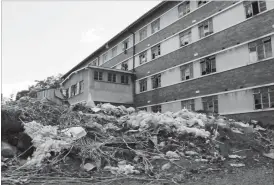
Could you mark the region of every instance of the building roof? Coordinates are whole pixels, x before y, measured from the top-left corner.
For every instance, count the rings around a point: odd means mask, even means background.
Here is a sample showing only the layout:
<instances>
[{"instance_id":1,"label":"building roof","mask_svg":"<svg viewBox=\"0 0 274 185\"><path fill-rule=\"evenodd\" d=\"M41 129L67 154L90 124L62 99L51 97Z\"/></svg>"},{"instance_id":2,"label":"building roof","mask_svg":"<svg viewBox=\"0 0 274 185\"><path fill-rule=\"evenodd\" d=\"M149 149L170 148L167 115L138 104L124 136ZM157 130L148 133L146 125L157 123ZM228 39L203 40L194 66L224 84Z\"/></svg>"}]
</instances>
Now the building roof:
<instances>
[{"instance_id":1,"label":"building roof","mask_svg":"<svg viewBox=\"0 0 274 185\"><path fill-rule=\"evenodd\" d=\"M71 73L67 75L61 83L62 84L72 75L75 73L79 73L77 72L87 69L96 69L110 71L122 73L130 74L132 75L136 73L128 71L118 69L114 69L105 67L95 66L86 66L71 72Z\"/></svg>"},{"instance_id":2,"label":"building roof","mask_svg":"<svg viewBox=\"0 0 274 185\"><path fill-rule=\"evenodd\" d=\"M66 78L69 74L75 70L80 66L93 57L101 50L103 50L108 43L111 42L116 39L124 33L126 32L134 26L141 21L146 17L150 15L156 10L160 7L164 5L164 4L168 2L169 1L161 1L161 2L144 14L131 24L116 35L100 47L92 53L82 61L72 68L72 69L62 76L62 78Z\"/></svg>"}]
</instances>

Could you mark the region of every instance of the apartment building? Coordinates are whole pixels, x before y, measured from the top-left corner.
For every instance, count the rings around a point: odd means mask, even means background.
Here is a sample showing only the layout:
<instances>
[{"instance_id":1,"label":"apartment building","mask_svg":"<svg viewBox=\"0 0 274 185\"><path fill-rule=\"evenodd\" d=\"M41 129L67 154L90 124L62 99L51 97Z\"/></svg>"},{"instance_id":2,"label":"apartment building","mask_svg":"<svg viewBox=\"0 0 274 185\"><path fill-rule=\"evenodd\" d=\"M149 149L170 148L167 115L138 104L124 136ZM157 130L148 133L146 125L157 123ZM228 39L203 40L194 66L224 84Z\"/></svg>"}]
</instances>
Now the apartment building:
<instances>
[{"instance_id":1,"label":"apartment building","mask_svg":"<svg viewBox=\"0 0 274 185\"><path fill-rule=\"evenodd\" d=\"M274 118L274 1L163 1L130 25L64 75L64 79L76 70L91 65L133 72L135 74L133 87L134 93L134 105L139 109L156 112L177 111L183 108L209 111L236 118L247 119L257 119L269 124Z\"/></svg>"}]
</instances>

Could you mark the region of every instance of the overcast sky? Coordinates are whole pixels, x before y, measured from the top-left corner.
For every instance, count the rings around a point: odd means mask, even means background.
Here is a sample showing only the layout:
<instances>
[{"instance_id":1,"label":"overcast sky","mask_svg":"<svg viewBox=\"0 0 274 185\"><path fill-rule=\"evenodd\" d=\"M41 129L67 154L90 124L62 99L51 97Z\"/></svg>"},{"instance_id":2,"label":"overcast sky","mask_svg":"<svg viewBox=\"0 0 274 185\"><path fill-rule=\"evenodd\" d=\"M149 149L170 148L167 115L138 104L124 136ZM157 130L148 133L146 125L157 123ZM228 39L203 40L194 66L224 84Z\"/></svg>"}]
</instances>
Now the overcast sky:
<instances>
[{"instance_id":1,"label":"overcast sky","mask_svg":"<svg viewBox=\"0 0 274 185\"><path fill-rule=\"evenodd\" d=\"M35 0L23 1L6 0L2 2L2 93L7 96L12 93L16 93L19 90L25 89L36 80L42 80L49 76L60 73L64 74L98 48L150 9L159 3L159 1L90 1L84 0L80 1L64 0L55 1L51 0L47 1L33 1Z\"/></svg>"}]
</instances>

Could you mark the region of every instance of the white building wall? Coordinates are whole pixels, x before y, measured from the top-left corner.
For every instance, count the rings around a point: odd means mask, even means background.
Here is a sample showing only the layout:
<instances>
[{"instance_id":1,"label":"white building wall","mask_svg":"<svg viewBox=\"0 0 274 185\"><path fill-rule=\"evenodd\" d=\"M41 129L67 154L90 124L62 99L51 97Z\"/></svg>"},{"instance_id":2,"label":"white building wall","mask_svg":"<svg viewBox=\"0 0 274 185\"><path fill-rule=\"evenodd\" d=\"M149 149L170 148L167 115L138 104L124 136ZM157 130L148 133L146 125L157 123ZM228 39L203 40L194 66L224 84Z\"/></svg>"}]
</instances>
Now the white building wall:
<instances>
[{"instance_id":1,"label":"white building wall","mask_svg":"<svg viewBox=\"0 0 274 185\"><path fill-rule=\"evenodd\" d=\"M272 56L274 56L274 35L271 36L272 50ZM274 2L274 1L273 0L273 2Z\"/></svg>"},{"instance_id":2,"label":"white building wall","mask_svg":"<svg viewBox=\"0 0 274 185\"><path fill-rule=\"evenodd\" d=\"M274 1L270 0L267 0L266 2L267 10L273 9L274 7Z\"/></svg>"},{"instance_id":3,"label":"white building wall","mask_svg":"<svg viewBox=\"0 0 274 185\"><path fill-rule=\"evenodd\" d=\"M235 6L232 8L221 13L216 16L213 17L213 31L216 32L217 32L230 27L245 20L246 19L244 5L243 7L243 3L238 4L240 5Z\"/></svg>"},{"instance_id":4,"label":"white building wall","mask_svg":"<svg viewBox=\"0 0 274 185\"><path fill-rule=\"evenodd\" d=\"M181 110L181 102L179 101L177 102L176 102L165 104L162 105L162 113L170 111L172 112L176 112L180 110Z\"/></svg>"},{"instance_id":5,"label":"white building wall","mask_svg":"<svg viewBox=\"0 0 274 185\"><path fill-rule=\"evenodd\" d=\"M128 69L131 70L133 69L133 58L130 58L128 61Z\"/></svg>"},{"instance_id":6,"label":"white building wall","mask_svg":"<svg viewBox=\"0 0 274 185\"><path fill-rule=\"evenodd\" d=\"M191 42L195 42L199 40L200 39L199 36L199 32L197 24L196 26L192 27L191 30Z\"/></svg>"},{"instance_id":7,"label":"white building wall","mask_svg":"<svg viewBox=\"0 0 274 185\"><path fill-rule=\"evenodd\" d=\"M178 49L179 49L180 45L179 40L179 35L177 35L167 40L162 43L161 44L161 55L164 55L172 52Z\"/></svg>"},{"instance_id":8,"label":"white building wall","mask_svg":"<svg viewBox=\"0 0 274 185\"><path fill-rule=\"evenodd\" d=\"M202 110L203 110L202 98L196 98L195 100L194 98L195 111Z\"/></svg>"},{"instance_id":9,"label":"white building wall","mask_svg":"<svg viewBox=\"0 0 274 185\"><path fill-rule=\"evenodd\" d=\"M194 61L193 64L193 77L196 78L200 77L201 76L201 72L200 61Z\"/></svg>"},{"instance_id":10,"label":"white building wall","mask_svg":"<svg viewBox=\"0 0 274 185\"><path fill-rule=\"evenodd\" d=\"M248 46L247 44L236 48L233 48L229 50L216 55L216 64L217 72L219 72L235 68L247 65L249 62L249 55Z\"/></svg>"},{"instance_id":11,"label":"white building wall","mask_svg":"<svg viewBox=\"0 0 274 185\"><path fill-rule=\"evenodd\" d=\"M178 9L177 7L179 6L176 6L176 7L172 9L165 14L160 18L160 29L161 29L168 26L171 23L177 20L178 18Z\"/></svg>"},{"instance_id":12,"label":"white building wall","mask_svg":"<svg viewBox=\"0 0 274 185\"><path fill-rule=\"evenodd\" d=\"M180 82L180 78L181 80L180 76L181 76L180 72L180 68L175 68L168 70L161 74L162 75L161 78L161 86L166 86L176 83Z\"/></svg>"},{"instance_id":13,"label":"white building wall","mask_svg":"<svg viewBox=\"0 0 274 185\"><path fill-rule=\"evenodd\" d=\"M219 112L220 114L224 114L236 112L251 111L253 110L253 102L254 102L253 98L253 94L252 90L246 90L242 91L234 92L218 95L219 108Z\"/></svg>"}]
</instances>

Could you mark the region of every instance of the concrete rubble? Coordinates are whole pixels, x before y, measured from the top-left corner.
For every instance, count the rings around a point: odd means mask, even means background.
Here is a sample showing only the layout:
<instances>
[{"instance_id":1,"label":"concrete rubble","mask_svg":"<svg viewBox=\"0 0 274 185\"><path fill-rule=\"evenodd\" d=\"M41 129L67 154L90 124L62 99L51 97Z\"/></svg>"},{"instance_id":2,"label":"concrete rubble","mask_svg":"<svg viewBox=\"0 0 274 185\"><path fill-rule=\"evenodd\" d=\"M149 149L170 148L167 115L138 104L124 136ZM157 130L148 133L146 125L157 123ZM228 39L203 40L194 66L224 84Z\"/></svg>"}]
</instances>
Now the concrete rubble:
<instances>
[{"instance_id":1,"label":"concrete rubble","mask_svg":"<svg viewBox=\"0 0 274 185\"><path fill-rule=\"evenodd\" d=\"M6 135L2 144L2 167L5 171L1 174L8 179L18 177L15 175L26 173L31 176L38 176L50 171L60 175L66 173L73 168L76 172L83 169L79 176L90 176L94 173L98 174L109 173L117 175L146 175L157 178L159 175L175 168L180 168L188 169L190 163L200 163L204 165L208 165L208 169L216 164L221 165L228 161L231 167L244 167L247 160L246 153L242 154L242 151L252 151L273 159L273 138L269 137L273 132L255 124L258 122L245 123L226 118L218 115L214 116L192 112L184 109L174 113L170 112L164 113L152 113L144 111L137 111L133 108L127 108L123 106L114 106L110 104L103 104L92 107L80 104L70 107L57 105L47 102L29 98L25 98L3 106L4 110L15 110L20 111L18 118L22 123L23 133L28 135L31 139L32 152L25 157L26 161L22 164L21 154L25 152L16 149L17 143L12 145L8 143L11 139ZM190 172L195 173L200 170L191 168ZM17 174L11 174L15 169ZM77 160L80 164L75 165ZM71 172L72 177L76 174ZM180 164L185 161L185 165ZM71 165L68 161L72 161Z\"/></svg>"}]
</instances>

